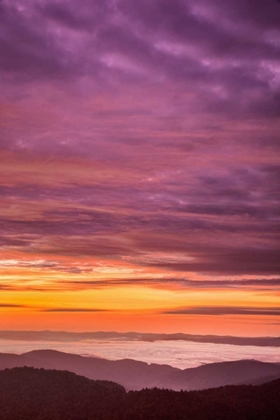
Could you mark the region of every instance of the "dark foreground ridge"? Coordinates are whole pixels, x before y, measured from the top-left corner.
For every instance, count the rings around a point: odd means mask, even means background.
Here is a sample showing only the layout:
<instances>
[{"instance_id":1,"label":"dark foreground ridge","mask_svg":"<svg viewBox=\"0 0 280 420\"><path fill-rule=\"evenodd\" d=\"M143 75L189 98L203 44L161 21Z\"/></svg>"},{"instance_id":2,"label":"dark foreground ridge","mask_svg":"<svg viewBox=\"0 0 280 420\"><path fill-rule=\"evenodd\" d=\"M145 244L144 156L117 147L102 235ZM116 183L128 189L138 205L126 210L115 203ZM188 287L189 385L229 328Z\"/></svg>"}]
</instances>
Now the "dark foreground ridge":
<instances>
[{"instance_id":1,"label":"dark foreground ridge","mask_svg":"<svg viewBox=\"0 0 280 420\"><path fill-rule=\"evenodd\" d=\"M144 388L151 388L156 387L170 389L177 391L184 390L188 391L205 389L228 385L234 385L249 384L256 385L271 381L280 377L280 365L276 363L267 363L254 360L243 360L208 364L194 368L190 368L182 370L166 365L153 364L127 359L114 361L93 357L85 357L78 355L70 354L52 350L36 350L21 355L7 354L0 354L0 369L27 366L37 368L65 370L81 375L94 380L108 380L118 383L126 388L126 390L140 390Z\"/></svg>"},{"instance_id":2,"label":"dark foreground ridge","mask_svg":"<svg viewBox=\"0 0 280 420\"><path fill-rule=\"evenodd\" d=\"M140 391L131 391L127 393L123 387L111 382L90 380L66 371L59 371L29 368L21 368L7 369L0 372L0 420L7 420L151 420L276 420L280 419L280 379L261 385L255 386L249 385L229 386L201 391L179 392L156 389L147 389Z\"/></svg>"}]
</instances>

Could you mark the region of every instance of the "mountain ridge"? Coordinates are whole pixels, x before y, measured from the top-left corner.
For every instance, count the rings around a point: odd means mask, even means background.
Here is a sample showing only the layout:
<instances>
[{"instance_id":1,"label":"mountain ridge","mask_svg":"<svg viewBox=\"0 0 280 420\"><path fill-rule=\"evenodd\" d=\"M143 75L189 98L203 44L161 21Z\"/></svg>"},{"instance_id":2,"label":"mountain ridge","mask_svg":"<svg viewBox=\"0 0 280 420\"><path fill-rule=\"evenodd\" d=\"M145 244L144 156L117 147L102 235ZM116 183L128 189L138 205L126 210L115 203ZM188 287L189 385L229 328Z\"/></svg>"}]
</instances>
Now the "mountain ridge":
<instances>
[{"instance_id":1,"label":"mountain ridge","mask_svg":"<svg viewBox=\"0 0 280 420\"><path fill-rule=\"evenodd\" d=\"M226 362L220 362L203 365L195 368L181 369L170 366L125 359L115 361L93 357L87 357L74 354L61 352L49 349L50 350L35 350L18 355L4 353L0 354L0 369L28 366L29 367L60 370L64 370L95 380L108 380L118 383L123 386L128 390L140 390L144 388L151 388L156 387L175 390L196 390L205 389L227 385L256 383L261 384L272 378L280 378L280 364L276 363L262 362L254 360L241 360Z\"/></svg>"},{"instance_id":2,"label":"mountain ridge","mask_svg":"<svg viewBox=\"0 0 280 420\"><path fill-rule=\"evenodd\" d=\"M13 420L18 419L25 420L98 420L190 420L234 420L238 419L271 420L278 420L280 416L280 379L265 384L254 386L250 385L228 386L200 391L183 391L179 392L154 388L128 392L121 386L112 382L91 380L67 371L47 370L24 367L0 370L0 420Z\"/></svg>"},{"instance_id":3,"label":"mountain ridge","mask_svg":"<svg viewBox=\"0 0 280 420\"><path fill-rule=\"evenodd\" d=\"M275 347L280 347L280 337L247 337L225 336L188 334L184 333L150 333L128 332L105 331L85 332L55 331L48 330L36 331L22 331L0 330L0 339L8 340L9 339L15 340L34 341L42 340L47 341L55 341L66 342L70 340L73 341L80 341L86 339L122 339L140 341L146 341L150 342L157 341L163 341L178 340L202 343L227 344L234 345L246 346L250 345L264 347L270 346Z\"/></svg>"}]
</instances>

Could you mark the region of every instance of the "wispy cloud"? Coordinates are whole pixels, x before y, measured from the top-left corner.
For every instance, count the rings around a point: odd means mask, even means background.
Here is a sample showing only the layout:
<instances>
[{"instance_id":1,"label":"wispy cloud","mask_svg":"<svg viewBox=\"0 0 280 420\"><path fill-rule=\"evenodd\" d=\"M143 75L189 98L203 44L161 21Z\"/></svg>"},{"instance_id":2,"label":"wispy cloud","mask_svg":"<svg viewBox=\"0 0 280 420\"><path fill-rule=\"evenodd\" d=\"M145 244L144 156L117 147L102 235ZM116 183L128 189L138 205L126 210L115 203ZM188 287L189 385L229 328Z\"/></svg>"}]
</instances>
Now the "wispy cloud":
<instances>
[{"instance_id":1,"label":"wispy cloud","mask_svg":"<svg viewBox=\"0 0 280 420\"><path fill-rule=\"evenodd\" d=\"M264 308L258 307L243 307L227 306L229 307L223 306L199 306L195 307L183 308L178 308L165 311L161 313L173 315L179 314L178 315L190 314L201 315L251 315L272 316L280 316L280 309L277 307L271 307L273 308L268 307Z\"/></svg>"},{"instance_id":2,"label":"wispy cloud","mask_svg":"<svg viewBox=\"0 0 280 420\"><path fill-rule=\"evenodd\" d=\"M41 309L41 312L103 312L107 311L106 309L94 308L82 308L72 307L74 308L66 307L62 307L58 308L47 308Z\"/></svg>"},{"instance_id":3,"label":"wispy cloud","mask_svg":"<svg viewBox=\"0 0 280 420\"><path fill-rule=\"evenodd\" d=\"M0 303L0 309L3 308L26 308L26 305L17 304L7 303Z\"/></svg>"},{"instance_id":4,"label":"wispy cloud","mask_svg":"<svg viewBox=\"0 0 280 420\"><path fill-rule=\"evenodd\" d=\"M269 290L278 290L280 287L280 279L276 278L272 279L242 279L226 280L222 279L216 280L196 280L198 281L177 277L172 277L170 278L166 277L162 278L158 277L152 278L151 277L145 278L136 278L110 279L103 279L87 280L69 281L64 283L65 287L76 288L82 287L86 289L107 287L128 286L144 286L156 287L160 286L169 288L173 286L185 287L187 289L230 289Z\"/></svg>"}]
</instances>

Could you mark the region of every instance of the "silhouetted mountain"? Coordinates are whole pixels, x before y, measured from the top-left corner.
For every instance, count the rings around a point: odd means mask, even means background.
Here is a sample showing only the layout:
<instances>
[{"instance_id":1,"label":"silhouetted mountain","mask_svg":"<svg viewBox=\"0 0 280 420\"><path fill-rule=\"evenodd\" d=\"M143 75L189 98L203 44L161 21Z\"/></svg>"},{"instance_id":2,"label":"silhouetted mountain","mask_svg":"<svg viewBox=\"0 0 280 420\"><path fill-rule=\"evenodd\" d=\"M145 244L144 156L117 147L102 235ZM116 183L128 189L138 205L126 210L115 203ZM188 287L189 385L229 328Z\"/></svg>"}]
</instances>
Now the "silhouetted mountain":
<instances>
[{"instance_id":1,"label":"silhouetted mountain","mask_svg":"<svg viewBox=\"0 0 280 420\"><path fill-rule=\"evenodd\" d=\"M125 392L124 388L111 382L101 381L93 381L69 372L28 368L13 368L15 369L0 371L0 420L218 420L278 420L280 416L280 380L257 386L230 386L203 391L179 392L155 389Z\"/></svg>"},{"instance_id":2,"label":"silhouetted mountain","mask_svg":"<svg viewBox=\"0 0 280 420\"><path fill-rule=\"evenodd\" d=\"M0 356L0 370L6 369L7 368L11 368L20 366L24 366L24 362L23 359L24 359L21 355L9 354L1 353Z\"/></svg>"},{"instance_id":3,"label":"silhouetted mountain","mask_svg":"<svg viewBox=\"0 0 280 420\"><path fill-rule=\"evenodd\" d=\"M111 382L99 381L92 381L84 377L65 371L48 370L29 368L16 368L9 370L0 371L0 419L7 420L30 420L41 419L60 420L65 419L69 420L100 419L116 420L120 418L123 401L125 397L125 389L119 385Z\"/></svg>"},{"instance_id":4,"label":"silhouetted mountain","mask_svg":"<svg viewBox=\"0 0 280 420\"><path fill-rule=\"evenodd\" d=\"M261 384L280 377L280 364L268 363L252 360L241 360L239 361L234 361L208 364L194 368L191 368L174 372L166 376L162 377L160 381L156 384L157 387L178 390L199 390L218 387L227 385L250 384Z\"/></svg>"},{"instance_id":5,"label":"silhouetted mountain","mask_svg":"<svg viewBox=\"0 0 280 420\"><path fill-rule=\"evenodd\" d=\"M126 412L123 420L234 420L279 420L280 416L280 379L258 386L229 386L201 391L179 392L156 389L129 392L126 401Z\"/></svg>"},{"instance_id":6,"label":"silhouetted mountain","mask_svg":"<svg viewBox=\"0 0 280 420\"><path fill-rule=\"evenodd\" d=\"M86 377L90 379L107 380L119 383L127 389L133 389L135 390L153 386L163 375L167 375L172 372L180 370L167 365L147 364L148 363L128 359L113 361L95 357L85 357L78 355L64 353L52 350L39 350L26 353L20 356L10 355L0 354L0 365L2 369L6 368L26 366L49 369L66 370ZM4 360L2 363L2 355Z\"/></svg>"},{"instance_id":7,"label":"silhouetted mountain","mask_svg":"<svg viewBox=\"0 0 280 420\"><path fill-rule=\"evenodd\" d=\"M40 368L62 370L66 370L86 377L90 379L101 380L107 380L119 383L128 390L139 390L145 388L151 388L156 387L177 390L189 390L204 389L233 384L259 384L280 377L280 365L278 364L253 361L242 361L215 363L193 368L182 370L165 365L151 364L128 359L114 361L93 357L87 357L50 350L38 350L19 355L0 354L0 369L26 366Z\"/></svg>"},{"instance_id":8,"label":"silhouetted mountain","mask_svg":"<svg viewBox=\"0 0 280 420\"><path fill-rule=\"evenodd\" d=\"M128 332L105 332L101 331L93 332L80 332L58 331L50 331L46 330L44 331L0 331L0 339L12 340L35 341L58 341L63 342L102 339L118 339L132 341L146 341L150 342L159 341L170 341L179 340L203 343L228 344L233 345L251 345L264 347L269 346L280 347L280 337L241 337L227 336L205 335L196 335L180 333L174 333L170 334L162 333L150 333Z\"/></svg>"}]
</instances>

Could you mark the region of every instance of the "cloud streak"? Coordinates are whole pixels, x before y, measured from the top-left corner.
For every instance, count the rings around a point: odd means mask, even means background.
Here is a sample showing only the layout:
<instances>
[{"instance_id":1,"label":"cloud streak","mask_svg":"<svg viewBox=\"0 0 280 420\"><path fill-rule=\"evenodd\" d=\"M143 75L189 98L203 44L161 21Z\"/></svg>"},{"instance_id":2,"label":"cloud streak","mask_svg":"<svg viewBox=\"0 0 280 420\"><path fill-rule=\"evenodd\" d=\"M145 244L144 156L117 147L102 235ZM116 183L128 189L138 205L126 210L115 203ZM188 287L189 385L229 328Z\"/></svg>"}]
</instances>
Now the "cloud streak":
<instances>
[{"instance_id":1,"label":"cloud streak","mask_svg":"<svg viewBox=\"0 0 280 420\"><path fill-rule=\"evenodd\" d=\"M18 304L6 303L0 303L0 309L2 308L6 309L4 308L24 308L27 306Z\"/></svg>"},{"instance_id":2,"label":"cloud streak","mask_svg":"<svg viewBox=\"0 0 280 420\"><path fill-rule=\"evenodd\" d=\"M280 286L280 279L266 279L222 280L224 279L216 280L190 280L178 277L166 278L136 278L114 279L109 279L103 280L99 279L82 281L83 280L65 282L64 288L76 289L75 288L96 289L104 287L113 288L120 286L132 287L137 286L160 287L168 289L174 287L202 290L205 289L209 290L214 289L222 290L227 289L263 290L272 291L279 290Z\"/></svg>"},{"instance_id":3,"label":"cloud streak","mask_svg":"<svg viewBox=\"0 0 280 420\"><path fill-rule=\"evenodd\" d=\"M52 308L42 309L41 312L56 312L54 313L65 312L102 312L107 311L106 309L92 308L76 308L78 307L72 308L68 308L62 307L60 308Z\"/></svg>"},{"instance_id":4,"label":"cloud streak","mask_svg":"<svg viewBox=\"0 0 280 420\"><path fill-rule=\"evenodd\" d=\"M182 308L174 309L162 312L163 314L174 315L188 315L192 314L197 315L215 315L219 316L226 315L235 315L272 316L280 316L280 311L278 307L272 308L248 307L235 307L233 306L229 307L217 306L213 307L209 306L203 306L199 307L187 308Z\"/></svg>"}]
</instances>

